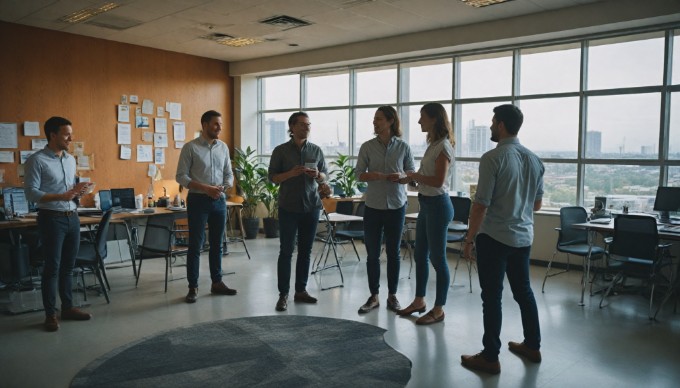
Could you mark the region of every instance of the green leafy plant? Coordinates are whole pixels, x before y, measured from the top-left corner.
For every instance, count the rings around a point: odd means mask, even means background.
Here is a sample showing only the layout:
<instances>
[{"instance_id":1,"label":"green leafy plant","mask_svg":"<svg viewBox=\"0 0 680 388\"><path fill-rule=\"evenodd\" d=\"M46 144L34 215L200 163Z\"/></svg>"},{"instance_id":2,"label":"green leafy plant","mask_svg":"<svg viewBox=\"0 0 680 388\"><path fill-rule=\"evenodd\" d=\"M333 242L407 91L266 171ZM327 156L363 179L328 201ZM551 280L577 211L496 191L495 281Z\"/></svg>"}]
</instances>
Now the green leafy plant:
<instances>
[{"instance_id":1,"label":"green leafy plant","mask_svg":"<svg viewBox=\"0 0 680 388\"><path fill-rule=\"evenodd\" d=\"M279 189L280 189L279 185L272 183L269 179L265 178L263 182L264 186L263 198L263 202L267 210L269 218L278 219L278 207ZM266 177L268 176L268 170L262 167L258 170L261 176Z\"/></svg>"},{"instance_id":2,"label":"green leafy plant","mask_svg":"<svg viewBox=\"0 0 680 388\"><path fill-rule=\"evenodd\" d=\"M240 194L244 199L243 204L243 218L255 218L256 209L259 203L264 201L265 196L266 171L257 159L256 151L249 146L245 151L238 149L236 151L233 164L238 186L240 189ZM264 170L265 174L263 176L261 170Z\"/></svg>"},{"instance_id":3,"label":"green leafy plant","mask_svg":"<svg viewBox=\"0 0 680 388\"><path fill-rule=\"evenodd\" d=\"M354 195L358 189L365 186L364 182L359 182L354 172L354 167L351 163L350 155L344 155L339 152L337 160L331 162L330 164L337 167L330 172L330 183L340 188L346 197L350 197Z\"/></svg>"}]
</instances>

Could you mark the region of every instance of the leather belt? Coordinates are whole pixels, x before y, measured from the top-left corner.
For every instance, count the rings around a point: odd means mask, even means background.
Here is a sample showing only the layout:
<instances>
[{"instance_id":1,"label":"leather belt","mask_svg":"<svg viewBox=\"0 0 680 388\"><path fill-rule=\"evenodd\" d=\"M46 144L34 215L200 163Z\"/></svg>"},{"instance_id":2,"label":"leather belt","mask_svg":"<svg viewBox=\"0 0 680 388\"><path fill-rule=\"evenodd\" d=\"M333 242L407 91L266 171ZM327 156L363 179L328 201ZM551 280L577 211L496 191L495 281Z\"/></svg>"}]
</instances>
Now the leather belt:
<instances>
[{"instance_id":1,"label":"leather belt","mask_svg":"<svg viewBox=\"0 0 680 388\"><path fill-rule=\"evenodd\" d=\"M57 217L69 217L75 214L78 214L76 210L63 211L59 211L48 209L40 209L39 208L38 213L46 216Z\"/></svg>"}]
</instances>

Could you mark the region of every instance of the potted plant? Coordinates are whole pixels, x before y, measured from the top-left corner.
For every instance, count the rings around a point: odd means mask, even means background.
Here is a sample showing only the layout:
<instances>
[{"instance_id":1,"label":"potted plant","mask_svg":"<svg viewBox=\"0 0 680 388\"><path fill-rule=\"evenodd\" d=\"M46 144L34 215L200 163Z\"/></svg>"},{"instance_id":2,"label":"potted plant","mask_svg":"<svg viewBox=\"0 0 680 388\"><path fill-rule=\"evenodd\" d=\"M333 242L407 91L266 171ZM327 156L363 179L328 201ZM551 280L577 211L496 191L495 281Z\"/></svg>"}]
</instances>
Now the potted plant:
<instances>
[{"instance_id":1,"label":"potted plant","mask_svg":"<svg viewBox=\"0 0 680 388\"><path fill-rule=\"evenodd\" d=\"M337 168L333 169L330 173L331 178L330 183L339 188L341 192L340 197L350 197L356 194L357 190L365 185L363 182L359 182L354 172L354 166L352 166L350 156L338 153L338 159L329 163Z\"/></svg>"},{"instance_id":2,"label":"potted plant","mask_svg":"<svg viewBox=\"0 0 680 388\"><path fill-rule=\"evenodd\" d=\"M263 181L264 186L263 199L263 203L267 210L268 215L269 216L263 219L263 225L266 238L272 238L279 237L278 210L279 186L265 178ZM268 176L268 171L264 168L260 168L259 172L261 176L266 177Z\"/></svg>"},{"instance_id":3,"label":"potted plant","mask_svg":"<svg viewBox=\"0 0 680 388\"><path fill-rule=\"evenodd\" d=\"M266 179L266 175L264 176L260 173L261 163L257 160L256 151L249 146L245 151L237 149L235 153L233 165L237 181L243 201L242 217L246 236L245 239L253 239L257 237L260 219L256 215L256 211L259 203L263 201L264 191L264 182Z\"/></svg>"}]
</instances>

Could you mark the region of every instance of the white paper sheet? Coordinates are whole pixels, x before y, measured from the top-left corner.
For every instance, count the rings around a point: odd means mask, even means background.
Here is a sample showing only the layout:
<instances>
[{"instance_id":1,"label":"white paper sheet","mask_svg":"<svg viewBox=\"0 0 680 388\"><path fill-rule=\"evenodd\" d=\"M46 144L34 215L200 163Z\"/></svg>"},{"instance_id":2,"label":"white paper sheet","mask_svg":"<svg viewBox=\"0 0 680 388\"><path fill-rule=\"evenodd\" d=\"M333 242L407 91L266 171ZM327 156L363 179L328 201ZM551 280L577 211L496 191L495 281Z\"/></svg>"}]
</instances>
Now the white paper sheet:
<instances>
[{"instance_id":1,"label":"white paper sheet","mask_svg":"<svg viewBox=\"0 0 680 388\"><path fill-rule=\"evenodd\" d=\"M24 136L41 136L39 122L24 121Z\"/></svg>"},{"instance_id":2,"label":"white paper sheet","mask_svg":"<svg viewBox=\"0 0 680 388\"><path fill-rule=\"evenodd\" d=\"M0 163L14 163L14 151L0 151Z\"/></svg>"},{"instance_id":3,"label":"white paper sheet","mask_svg":"<svg viewBox=\"0 0 680 388\"><path fill-rule=\"evenodd\" d=\"M149 164L148 167L147 176L152 178L155 177L157 170L157 169L156 165L152 164Z\"/></svg>"},{"instance_id":4,"label":"white paper sheet","mask_svg":"<svg viewBox=\"0 0 680 388\"><path fill-rule=\"evenodd\" d=\"M149 118L145 116L136 116L136 128L149 128Z\"/></svg>"},{"instance_id":5,"label":"white paper sheet","mask_svg":"<svg viewBox=\"0 0 680 388\"><path fill-rule=\"evenodd\" d=\"M77 142L73 142L73 154L76 156L84 155L85 149L85 143L81 141Z\"/></svg>"},{"instance_id":6,"label":"white paper sheet","mask_svg":"<svg viewBox=\"0 0 680 388\"><path fill-rule=\"evenodd\" d=\"M175 144L175 148L178 149L184 148L183 147L185 143L182 141L176 141Z\"/></svg>"},{"instance_id":7,"label":"white paper sheet","mask_svg":"<svg viewBox=\"0 0 680 388\"><path fill-rule=\"evenodd\" d=\"M152 145L137 145L137 162L152 162L153 160L153 149Z\"/></svg>"},{"instance_id":8,"label":"white paper sheet","mask_svg":"<svg viewBox=\"0 0 680 388\"><path fill-rule=\"evenodd\" d=\"M166 109L169 113L169 118L173 120L181 120L181 103L169 102L169 108L166 102Z\"/></svg>"},{"instance_id":9,"label":"white paper sheet","mask_svg":"<svg viewBox=\"0 0 680 388\"><path fill-rule=\"evenodd\" d=\"M43 139L31 139L31 149L35 150L39 150L44 148L48 143L47 139L41 138Z\"/></svg>"},{"instance_id":10,"label":"white paper sheet","mask_svg":"<svg viewBox=\"0 0 680 388\"><path fill-rule=\"evenodd\" d=\"M148 99L144 99L142 105L142 113L145 114L152 115L154 110L154 105L153 101Z\"/></svg>"},{"instance_id":11,"label":"white paper sheet","mask_svg":"<svg viewBox=\"0 0 680 388\"><path fill-rule=\"evenodd\" d=\"M145 131L142 134L142 140L145 142L152 142L153 140L153 132Z\"/></svg>"},{"instance_id":12,"label":"white paper sheet","mask_svg":"<svg viewBox=\"0 0 680 388\"><path fill-rule=\"evenodd\" d=\"M186 140L186 134L185 123L183 122L173 122L173 126L174 138L175 141L182 141Z\"/></svg>"},{"instance_id":13,"label":"white paper sheet","mask_svg":"<svg viewBox=\"0 0 680 388\"><path fill-rule=\"evenodd\" d=\"M120 144L131 144L131 125L129 124L118 123L118 131L117 143Z\"/></svg>"},{"instance_id":14,"label":"white paper sheet","mask_svg":"<svg viewBox=\"0 0 680 388\"><path fill-rule=\"evenodd\" d=\"M17 123L0 123L0 148L18 148L17 129Z\"/></svg>"},{"instance_id":15,"label":"white paper sheet","mask_svg":"<svg viewBox=\"0 0 680 388\"><path fill-rule=\"evenodd\" d=\"M29 151L23 150L21 151L20 152L20 162L21 164L25 164L27 159L34 153L38 151L39 150L31 150Z\"/></svg>"},{"instance_id":16,"label":"white paper sheet","mask_svg":"<svg viewBox=\"0 0 680 388\"><path fill-rule=\"evenodd\" d=\"M159 117L164 117L165 113L165 108L162 106L157 106L156 110L157 112L156 116L157 115Z\"/></svg>"},{"instance_id":17,"label":"white paper sheet","mask_svg":"<svg viewBox=\"0 0 680 388\"><path fill-rule=\"evenodd\" d=\"M118 117L117 121L119 122L123 122L127 123L130 121L129 110L129 105L125 105L121 104L122 105L118 105Z\"/></svg>"},{"instance_id":18,"label":"white paper sheet","mask_svg":"<svg viewBox=\"0 0 680 388\"><path fill-rule=\"evenodd\" d=\"M154 147L161 147L165 148L168 147L168 138L167 134L155 133L154 134Z\"/></svg>"},{"instance_id":19,"label":"white paper sheet","mask_svg":"<svg viewBox=\"0 0 680 388\"><path fill-rule=\"evenodd\" d=\"M163 118L156 118L154 119L155 123L154 131L157 133L167 133L167 119Z\"/></svg>"},{"instance_id":20,"label":"white paper sheet","mask_svg":"<svg viewBox=\"0 0 680 388\"><path fill-rule=\"evenodd\" d=\"M120 159L126 160L130 160L131 158L132 153L132 149L130 145L121 145L120 148Z\"/></svg>"},{"instance_id":21,"label":"white paper sheet","mask_svg":"<svg viewBox=\"0 0 680 388\"><path fill-rule=\"evenodd\" d=\"M130 95L130 103L133 104L137 104L138 102L138 96L136 95Z\"/></svg>"},{"instance_id":22,"label":"white paper sheet","mask_svg":"<svg viewBox=\"0 0 680 388\"><path fill-rule=\"evenodd\" d=\"M90 160L90 156L88 155L81 155L76 158L77 160L77 170L90 170L91 168Z\"/></svg>"},{"instance_id":23,"label":"white paper sheet","mask_svg":"<svg viewBox=\"0 0 680 388\"><path fill-rule=\"evenodd\" d=\"M154 151L154 162L157 164L165 164L165 149L163 148L155 148Z\"/></svg>"}]
</instances>

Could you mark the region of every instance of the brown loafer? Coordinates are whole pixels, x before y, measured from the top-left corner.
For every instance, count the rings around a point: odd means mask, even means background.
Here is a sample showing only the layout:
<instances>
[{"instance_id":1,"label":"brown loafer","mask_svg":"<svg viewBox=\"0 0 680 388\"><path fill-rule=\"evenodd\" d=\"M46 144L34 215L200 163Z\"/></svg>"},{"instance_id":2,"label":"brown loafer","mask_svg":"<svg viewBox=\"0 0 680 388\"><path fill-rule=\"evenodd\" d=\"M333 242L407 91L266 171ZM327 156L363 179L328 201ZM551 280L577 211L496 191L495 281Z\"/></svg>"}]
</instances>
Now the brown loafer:
<instances>
[{"instance_id":1,"label":"brown loafer","mask_svg":"<svg viewBox=\"0 0 680 388\"><path fill-rule=\"evenodd\" d=\"M419 325L427 325L432 324L443 321L445 317L445 314L442 310L442 314L438 317L435 316L434 310L430 310L427 314L417 319L415 323Z\"/></svg>"},{"instance_id":2,"label":"brown loafer","mask_svg":"<svg viewBox=\"0 0 680 388\"><path fill-rule=\"evenodd\" d=\"M68 309L62 310L61 315L61 320L77 320L79 321L90 320L92 316L91 314L83 311L75 307L72 307Z\"/></svg>"},{"instance_id":3,"label":"brown loafer","mask_svg":"<svg viewBox=\"0 0 680 388\"><path fill-rule=\"evenodd\" d=\"M234 295L238 294L236 289L232 289L228 287L221 281L212 284L211 289L211 293L215 294L226 295Z\"/></svg>"},{"instance_id":4,"label":"brown loafer","mask_svg":"<svg viewBox=\"0 0 680 388\"><path fill-rule=\"evenodd\" d=\"M524 357L530 361L535 363L539 363L542 361L542 357L540 351L532 349L526 346L524 342L520 343L509 341L508 346L510 351L516 354Z\"/></svg>"},{"instance_id":5,"label":"brown loafer","mask_svg":"<svg viewBox=\"0 0 680 388\"><path fill-rule=\"evenodd\" d=\"M186 295L185 299L186 303L195 303L197 299L198 295L197 294L197 288L189 288L188 294Z\"/></svg>"},{"instance_id":6,"label":"brown loafer","mask_svg":"<svg viewBox=\"0 0 680 388\"><path fill-rule=\"evenodd\" d=\"M307 303L312 304L317 303L317 298L315 298L310 295L309 295L307 291L302 291L304 292L296 292L294 295L294 301L296 302Z\"/></svg>"},{"instance_id":7,"label":"brown loafer","mask_svg":"<svg viewBox=\"0 0 680 388\"><path fill-rule=\"evenodd\" d=\"M414 313L415 312L422 314L426 310L426 306L424 305L421 307L414 307L411 303L407 308L399 310L396 311L397 314L401 316L408 316Z\"/></svg>"},{"instance_id":8,"label":"brown loafer","mask_svg":"<svg viewBox=\"0 0 680 388\"><path fill-rule=\"evenodd\" d=\"M53 315L46 315L45 321L44 324L45 330L49 332L54 332L58 330L59 328L59 323L56 314L51 314Z\"/></svg>"},{"instance_id":9,"label":"brown loafer","mask_svg":"<svg viewBox=\"0 0 680 388\"><path fill-rule=\"evenodd\" d=\"M481 353L473 355L461 355L461 363L463 366L472 370L480 371L492 374L499 374L501 370L499 361L488 361L483 357Z\"/></svg>"},{"instance_id":10,"label":"brown loafer","mask_svg":"<svg viewBox=\"0 0 680 388\"><path fill-rule=\"evenodd\" d=\"M287 310L287 304L288 294L282 294L284 295L280 295L277 303L275 308L277 312L278 311L282 312Z\"/></svg>"}]
</instances>

